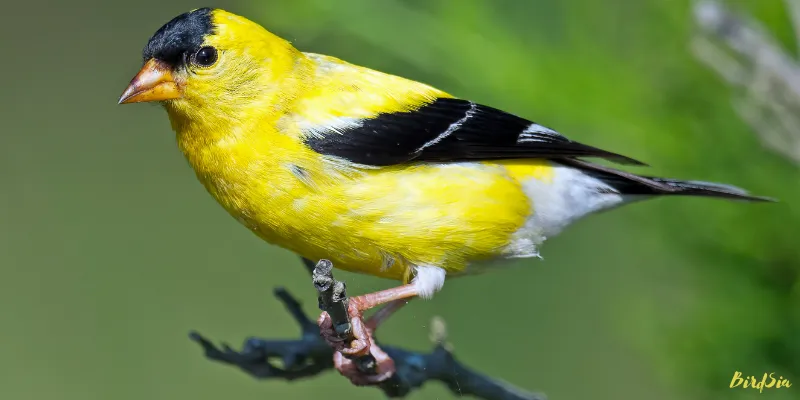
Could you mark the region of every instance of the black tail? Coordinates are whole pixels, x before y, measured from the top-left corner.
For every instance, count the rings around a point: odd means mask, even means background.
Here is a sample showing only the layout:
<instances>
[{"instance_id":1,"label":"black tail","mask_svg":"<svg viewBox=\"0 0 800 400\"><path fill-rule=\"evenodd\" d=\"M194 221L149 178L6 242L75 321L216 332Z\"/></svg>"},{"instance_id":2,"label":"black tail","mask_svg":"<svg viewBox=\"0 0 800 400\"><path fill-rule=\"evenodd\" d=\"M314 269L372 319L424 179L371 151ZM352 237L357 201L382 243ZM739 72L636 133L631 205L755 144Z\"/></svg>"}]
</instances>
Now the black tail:
<instances>
[{"instance_id":1,"label":"black tail","mask_svg":"<svg viewBox=\"0 0 800 400\"><path fill-rule=\"evenodd\" d=\"M576 159L562 159L557 162L577 168L607 184L624 195L677 195L715 197L751 201L776 201L766 197L752 196L746 191L738 187L710 182L696 181L689 181L641 176Z\"/></svg>"}]
</instances>

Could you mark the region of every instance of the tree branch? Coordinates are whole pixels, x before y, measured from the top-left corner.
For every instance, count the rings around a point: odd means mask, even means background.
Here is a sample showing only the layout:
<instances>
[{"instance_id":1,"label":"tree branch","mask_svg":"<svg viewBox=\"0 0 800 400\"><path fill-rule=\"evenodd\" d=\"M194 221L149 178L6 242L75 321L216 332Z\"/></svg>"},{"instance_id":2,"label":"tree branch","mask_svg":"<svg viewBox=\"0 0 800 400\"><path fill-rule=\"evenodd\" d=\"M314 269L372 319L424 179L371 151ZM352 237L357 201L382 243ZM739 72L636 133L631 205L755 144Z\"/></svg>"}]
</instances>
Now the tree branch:
<instances>
[{"instance_id":1,"label":"tree branch","mask_svg":"<svg viewBox=\"0 0 800 400\"><path fill-rule=\"evenodd\" d=\"M280 379L290 381L315 376L333 367L333 351L319 335L319 327L303 311L299 302L283 288L277 288L274 293L301 328L301 338L294 340L271 340L249 337L238 351L223 343L219 349L212 342L196 332L190 333L190 338L201 346L210 360L237 367L257 379ZM526 392L503 381L486 376L463 365L455 358L446 342L446 335L443 320L436 318L432 324L432 339L434 347L431 353L424 354L387 346L381 346L395 362L396 372L391 378L377 386L387 397L404 397L430 380L442 382L457 396L469 395L488 400L545 400L545 395ZM315 277L315 285L319 290L320 307L331 313L332 307L338 307L347 301L343 282L334 280L327 265L322 265ZM346 333L347 314L344 313L342 329ZM331 277L325 286L320 277ZM363 360L364 367L369 368L369 360ZM306 267L314 264L304 260Z\"/></svg>"}]
</instances>

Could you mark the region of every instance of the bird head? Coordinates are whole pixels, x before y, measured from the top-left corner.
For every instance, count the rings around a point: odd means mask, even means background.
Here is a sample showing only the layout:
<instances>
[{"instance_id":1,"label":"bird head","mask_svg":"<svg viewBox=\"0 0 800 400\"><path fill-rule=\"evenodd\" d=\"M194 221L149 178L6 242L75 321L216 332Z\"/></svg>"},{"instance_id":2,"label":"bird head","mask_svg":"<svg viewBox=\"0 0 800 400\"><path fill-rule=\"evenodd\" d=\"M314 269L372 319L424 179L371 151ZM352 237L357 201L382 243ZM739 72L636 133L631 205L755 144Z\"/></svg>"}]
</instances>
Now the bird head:
<instances>
[{"instance_id":1,"label":"bird head","mask_svg":"<svg viewBox=\"0 0 800 400\"><path fill-rule=\"evenodd\" d=\"M179 15L157 30L149 40L143 51L144 65L125 90L119 100L120 104L143 102L161 102L167 109L171 117L194 120L206 118L213 109L213 115L235 115L241 113L242 108L255 102L268 103L275 100L282 77L294 68L300 53L284 40L272 34L257 24L245 18L219 9L201 8Z\"/></svg>"}]
</instances>

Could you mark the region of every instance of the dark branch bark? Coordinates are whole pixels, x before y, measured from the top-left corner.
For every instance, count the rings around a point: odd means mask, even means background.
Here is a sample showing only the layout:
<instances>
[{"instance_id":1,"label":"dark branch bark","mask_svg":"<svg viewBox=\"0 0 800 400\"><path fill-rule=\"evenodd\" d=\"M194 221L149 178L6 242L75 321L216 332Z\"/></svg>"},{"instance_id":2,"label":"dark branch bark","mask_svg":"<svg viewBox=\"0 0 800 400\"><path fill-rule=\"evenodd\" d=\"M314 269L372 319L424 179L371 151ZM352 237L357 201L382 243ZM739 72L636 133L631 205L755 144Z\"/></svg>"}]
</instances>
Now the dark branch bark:
<instances>
[{"instance_id":1,"label":"dark branch bark","mask_svg":"<svg viewBox=\"0 0 800 400\"><path fill-rule=\"evenodd\" d=\"M313 275L313 272L315 268L316 264L315 262L306 258L301 258L302 261L306 269L310 275Z\"/></svg>"},{"instance_id":2,"label":"dark branch bark","mask_svg":"<svg viewBox=\"0 0 800 400\"><path fill-rule=\"evenodd\" d=\"M212 360L238 367L255 378L292 380L313 377L333 367L333 351L319 335L319 327L303 311L299 302L284 289L278 288L274 293L301 327L301 338L296 340L271 340L252 338L246 340L241 350L237 351L223 343L221 349L195 331L190 334L191 338L203 347L206 357ZM544 400L544 395L526 392L507 383L481 374L461 364L450 351L445 341L444 325L439 319L433 322L435 347L431 353L424 354L387 346L381 346L394 360L397 371L390 379L377 386L388 397L404 397L430 380L442 382L457 396L469 395L488 400ZM333 279L327 264L315 274L315 285L319 292L320 307L332 316L331 311L348 303L343 283ZM333 321L340 324L342 335L348 335L347 312ZM304 263L310 272L314 272L314 263L304 259ZM370 366L369 359L361 360L359 365L367 370Z\"/></svg>"}]
</instances>

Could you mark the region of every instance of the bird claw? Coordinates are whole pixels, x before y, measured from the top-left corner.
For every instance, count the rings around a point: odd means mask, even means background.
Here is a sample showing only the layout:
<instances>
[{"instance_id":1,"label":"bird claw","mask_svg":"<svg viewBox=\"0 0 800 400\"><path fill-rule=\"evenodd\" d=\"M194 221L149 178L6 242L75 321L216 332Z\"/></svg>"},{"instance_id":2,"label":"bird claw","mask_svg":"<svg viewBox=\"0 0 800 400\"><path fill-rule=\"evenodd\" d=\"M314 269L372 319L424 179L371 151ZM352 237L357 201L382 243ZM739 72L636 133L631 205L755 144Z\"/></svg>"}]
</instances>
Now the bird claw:
<instances>
[{"instance_id":1,"label":"bird claw","mask_svg":"<svg viewBox=\"0 0 800 400\"><path fill-rule=\"evenodd\" d=\"M392 377L396 370L394 362L378 345L372 344L369 348L369 352L375 360L376 366L374 374L366 374L361 371L356 362L348 358L340 351L334 352L334 368L342 375L349 379L352 384L359 386L364 386L377 384L383 382Z\"/></svg>"},{"instance_id":2,"label":"bird claw","mask_svg":"<svg viewBox=\"0 0 800 400\"><path fill-rule=\"evenodd\" d=\"M333 350L337 352L345 348L345 340L340 337L339 336L334 329L332 320L327 312L322 312L317 321L317 323L320 329L320 335Z\"/></svg>"},{"instance_id":3,"label":"bird claw","mask_svg":"<svg viewBox=\"0 0 800 400\"><path fill-rule=\"evenodd\" d=\"M349 357L353 357L364 356L368 354L371 343L371 332L365 328L362 320L360 316L350 316L351 332L352 338L348 339L342 338L340 334L336 332L331 319L327 312L322 312L317 322L320 328L320 334L325 341L334 351L339 352Z\"/></svg>"},{"instance_id":4,"label":"bird claw","mask_svg":"<svg viewBox=\"0 0 800 400\"><path fill-rule=\"evenodd\" d=\"M360 315L350 315L350 320L353 338L349 341L341 338L334 328L332 321L327 312L322 312L318 320L318 324L320 328L320 335L331 348L335 351L333 360L335 369L342 375L346 377L355 385L361 386L377 384L390 378L396 372L394 362L374 341L372 337L372 331L366 327ZM365 374L354 359L371 354L375 361L374 373Z\"/></svg>"}]
</instances>

